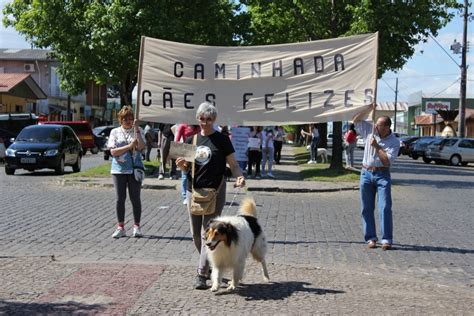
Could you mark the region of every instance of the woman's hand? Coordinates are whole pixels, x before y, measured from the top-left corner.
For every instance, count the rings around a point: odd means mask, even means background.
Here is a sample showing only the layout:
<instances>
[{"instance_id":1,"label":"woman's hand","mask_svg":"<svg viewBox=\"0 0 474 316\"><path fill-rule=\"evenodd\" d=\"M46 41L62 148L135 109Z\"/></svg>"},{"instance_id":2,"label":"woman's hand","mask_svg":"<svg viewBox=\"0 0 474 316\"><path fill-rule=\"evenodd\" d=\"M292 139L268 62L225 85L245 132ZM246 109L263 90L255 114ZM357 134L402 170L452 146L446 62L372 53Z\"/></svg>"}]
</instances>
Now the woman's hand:
<instances>
[{"instance_id":1,"label":"woman's hand","mask_svg":"<svg viewBox=\"0 0 474 316\"><path fill-rule=\"evenodd\" d=\"M190 163L187 162L184 157L179 157L176 159L176 163L177 167L186 172L189 167Z\"/></svg>"},{"instance_id":2,"label":"woman's hand","mask_svg":"<svg viewBox=\"0 0 474 316\"><path fill-rule=\"evenodd\" d=\"M244 176L240 176L238 177L237 177L235 182L234 187L237 187L241 188L245 187L246 184Z\"/></svg>"},{"instance_id":3,"label":"woman's hand","mask_svg":"<svg viewBox=\"0 0 474 316\"><path fill-rule=\"evenodd\" d=\"M133 150L137 148L138 143L138 139L134 138L130 144L129 143L130 149L131 150Z\"/></svg>"}]
</instances>

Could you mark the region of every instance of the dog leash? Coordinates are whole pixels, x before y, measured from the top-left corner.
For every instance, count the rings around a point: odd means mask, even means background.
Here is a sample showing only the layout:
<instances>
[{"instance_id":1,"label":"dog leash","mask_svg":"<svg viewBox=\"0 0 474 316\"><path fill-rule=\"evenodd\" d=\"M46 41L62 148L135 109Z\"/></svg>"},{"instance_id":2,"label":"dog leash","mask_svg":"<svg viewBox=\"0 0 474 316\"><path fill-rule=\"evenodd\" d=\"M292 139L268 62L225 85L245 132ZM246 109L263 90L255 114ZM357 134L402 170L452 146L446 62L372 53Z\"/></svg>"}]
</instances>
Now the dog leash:
<instances>
[{"instance_id":1,"label":"dog leash","mask_svg":"<svg viewBox=\"0 0 474 316\"><path fill-rule=\"evenodd\" d=\"M234 194L232 200L229 205L227 209L228 212L230 209L233 205L235 200L241 189L241 187L237 187L235 188L234 189Z\"/></svg>"}]
</instances>

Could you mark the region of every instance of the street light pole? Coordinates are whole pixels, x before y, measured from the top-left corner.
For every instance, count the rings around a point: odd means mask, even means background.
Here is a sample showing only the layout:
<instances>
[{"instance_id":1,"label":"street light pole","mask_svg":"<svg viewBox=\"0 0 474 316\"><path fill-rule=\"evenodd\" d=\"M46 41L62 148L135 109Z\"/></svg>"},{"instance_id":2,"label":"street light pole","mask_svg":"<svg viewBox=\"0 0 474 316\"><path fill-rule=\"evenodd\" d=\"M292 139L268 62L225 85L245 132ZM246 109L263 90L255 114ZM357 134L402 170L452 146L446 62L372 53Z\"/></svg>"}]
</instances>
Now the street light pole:
<instances>
[{"instance_id":1,"label":"street light pole","mask_svg":"<svg viewBox=\"0 0 474 316\"><path fill-rule=\"evenodd\" d=\"M461 138L465 138L465 120L466 98L466 84L467 78L466 69L467 41L467 31L468 9L468 0L464 0L464 13L463 17L464 22L463 33L462 49L461 62L461 74L460 95L459 118L459 126L458 131Z\"/></svg>"}]
</instances>

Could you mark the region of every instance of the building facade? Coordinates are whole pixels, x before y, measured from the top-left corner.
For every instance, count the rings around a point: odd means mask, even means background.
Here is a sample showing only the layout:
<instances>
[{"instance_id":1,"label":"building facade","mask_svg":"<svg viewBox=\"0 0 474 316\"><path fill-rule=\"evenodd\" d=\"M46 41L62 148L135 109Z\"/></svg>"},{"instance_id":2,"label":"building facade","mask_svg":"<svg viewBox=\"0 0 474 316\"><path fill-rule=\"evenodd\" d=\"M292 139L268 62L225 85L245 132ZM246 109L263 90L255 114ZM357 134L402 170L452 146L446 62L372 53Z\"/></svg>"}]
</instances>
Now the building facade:
<instances>
[{"instance_id":1,"label":"building facade","mask_svg":"<svg viewBox=\"0 0 474 316\"><path fill-rule=\"evenodd\" d=\"M57 70L59 66L59 62L50 57L51 51L40 49L0 49L0 73L26 73L30 75L42 90L47 95L47 99L36 99L38 100L14 98L3 102L0 107L0 113L23 113L28 112L33 113L39 116L44 116L51 120L67 120L67 116L68 94L60 88L60 82ZM91 125L96 125L101 123L104 119L107 102L107 90L105 85L100 86L92 82L88 82L86 90L82 94L70 97L71 116L73 120L85 120L91 122Z\"/></svg>"}]
</instances>

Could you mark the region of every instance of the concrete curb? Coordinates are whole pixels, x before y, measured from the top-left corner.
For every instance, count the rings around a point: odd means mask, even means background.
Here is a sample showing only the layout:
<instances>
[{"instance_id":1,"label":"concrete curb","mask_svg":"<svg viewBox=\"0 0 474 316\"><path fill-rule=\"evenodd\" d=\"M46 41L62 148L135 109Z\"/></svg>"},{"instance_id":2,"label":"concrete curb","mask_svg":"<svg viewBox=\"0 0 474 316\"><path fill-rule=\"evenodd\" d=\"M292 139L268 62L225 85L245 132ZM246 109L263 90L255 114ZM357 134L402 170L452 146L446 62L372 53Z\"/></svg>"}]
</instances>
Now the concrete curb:
<instances>
[{"instance_id":1,"label":"concrete curb","mask_svg":"<svg viewBox=\"0 0 474 316\"><path fill-rule=\"evenodd\" d=\"M307 181L303 183L305 187L277 186L270 186L266 185L256 186L249 184L247 186L247 191L260 192L271 192L294 193L313 193L346 191L359 190L358 186L349 184L344 186L334 182L334 184L325 182L324 183L312 181ZM89 179L62 179L58 181L58 185L67 186L94 187L113 188L113 184L107 181L106 179L91 178ZM179 183L175 184L156 184L144 183L141 189L154 190L177 190Z\"/></svg>"}]
</instances>

